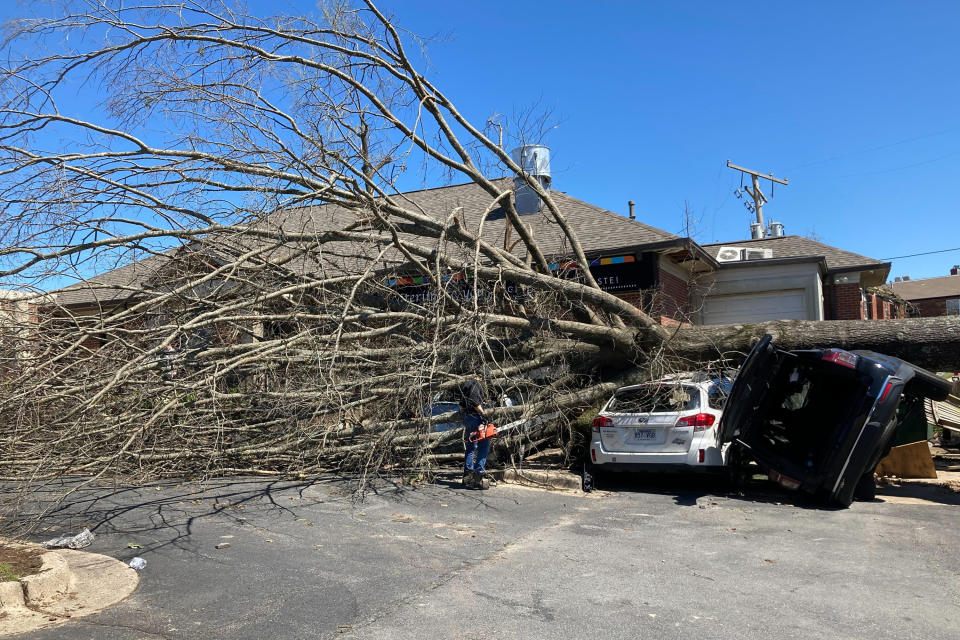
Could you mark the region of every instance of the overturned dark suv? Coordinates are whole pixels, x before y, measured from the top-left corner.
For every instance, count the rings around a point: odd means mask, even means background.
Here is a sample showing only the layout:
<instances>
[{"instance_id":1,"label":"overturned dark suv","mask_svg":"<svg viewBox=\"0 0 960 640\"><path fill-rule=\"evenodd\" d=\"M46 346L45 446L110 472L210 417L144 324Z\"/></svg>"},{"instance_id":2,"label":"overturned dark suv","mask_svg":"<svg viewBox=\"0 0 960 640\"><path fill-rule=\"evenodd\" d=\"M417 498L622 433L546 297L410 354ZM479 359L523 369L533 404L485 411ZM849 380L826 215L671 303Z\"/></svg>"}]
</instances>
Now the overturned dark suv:
<instances>
[{"instance_id":1,"label":"overturned dark suv","mask_svg":"<svg viewBox=\"0 0 960 640\"><path fill-rule=\"evenodd\" d=\"M752 460L784 487L804 491L827 503L847 507L855 499L872 499L875 487L873 472L880 459L887 454L899 425L898 408L903 400L924 396L941 401L950 393L951 383L895 357L869 352L832 349L787 351L776 347L768 334L754 346L736 378L719 425L718 441L731 444L726 457L733 477L744 477Z\"/></svg>"}]
</instances>

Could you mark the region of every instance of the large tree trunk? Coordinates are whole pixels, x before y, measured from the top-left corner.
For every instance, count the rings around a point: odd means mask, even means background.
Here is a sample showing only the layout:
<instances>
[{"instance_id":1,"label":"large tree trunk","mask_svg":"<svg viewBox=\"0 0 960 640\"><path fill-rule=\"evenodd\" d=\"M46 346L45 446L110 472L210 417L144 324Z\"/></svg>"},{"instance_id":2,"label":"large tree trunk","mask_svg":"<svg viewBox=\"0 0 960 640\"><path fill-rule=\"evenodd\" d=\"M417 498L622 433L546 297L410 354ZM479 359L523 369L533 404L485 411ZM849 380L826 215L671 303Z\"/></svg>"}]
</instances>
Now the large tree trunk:
<instances>
[{"instance_id":1,"label":"large tree trunk","mask_svg":"<svg viewBox=\"0 0 960 640\"><path fill-rule=\"evenodd\" d=\"M771 334L778 345L787 349L806 349L834 347L850 350L867 350L894 356L933 371L960 371L960 316L874 321L781 321L756 324L684 327L668 340L666 349L673 356L696 362L709 361L724 358L736 360L738 354L747 354L753 344L765 334Z\"/></svg>"}]
</instances>

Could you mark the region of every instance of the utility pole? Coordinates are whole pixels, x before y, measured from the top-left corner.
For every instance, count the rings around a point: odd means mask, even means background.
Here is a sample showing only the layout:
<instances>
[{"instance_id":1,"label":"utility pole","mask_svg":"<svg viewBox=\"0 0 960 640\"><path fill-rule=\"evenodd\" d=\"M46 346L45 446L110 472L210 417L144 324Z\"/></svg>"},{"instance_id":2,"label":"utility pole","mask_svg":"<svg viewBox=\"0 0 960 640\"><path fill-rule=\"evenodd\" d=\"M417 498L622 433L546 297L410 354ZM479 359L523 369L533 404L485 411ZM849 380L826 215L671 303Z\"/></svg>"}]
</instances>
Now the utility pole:
<instances>
[{"instance_id":1,"label":"utility pole","mask_svg":"<svg viewBox=\"0 0 960 640\"><path fill-rule=\"evenodd\" d=\"M751 225L751 239L759 239L764 237L766 231L762 213L762 205L769 201L764 195L759 186L759 179L762 178L771 181L771 198L773 193L773 184L778 183L784 185L788 185L788 180L776 178L772 174L764 174L732 164L728 159L727 162L727 167L741 172L741 176L748 173L752 179L752 187L742 187L754 201L753 210L756 215L756 222Z\"/></svg>"}]
</instances>

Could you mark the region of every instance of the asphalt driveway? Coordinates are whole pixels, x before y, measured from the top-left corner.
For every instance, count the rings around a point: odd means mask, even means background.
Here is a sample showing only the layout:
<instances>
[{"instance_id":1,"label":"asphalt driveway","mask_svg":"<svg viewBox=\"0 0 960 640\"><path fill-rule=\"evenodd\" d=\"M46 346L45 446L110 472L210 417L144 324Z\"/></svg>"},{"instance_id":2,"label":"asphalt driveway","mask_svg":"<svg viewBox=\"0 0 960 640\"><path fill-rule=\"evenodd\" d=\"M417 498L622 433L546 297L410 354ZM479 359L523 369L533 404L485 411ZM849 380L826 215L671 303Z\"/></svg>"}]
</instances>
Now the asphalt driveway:
<instances>
[{"instance_id":1,"label":"asphalt driveway","mask_svg":"<svg viewBox=\"0 0 960 640\"><path fill-rule=\"evenodd\" d=\"M385 484L358 503L345 480L326 478L302 483L241 479L123 489L85 489L49 518L37 539L90 526L98 536L90 550L127 560L138 554L147 560L139 589L121 605L55 629L27 634L24 638L397 638L772 638L956 638L960 628L960 537L955 496L857 503L849 510L824 510L791 501L791 495L732 496L704 481L646 492L622 485L617 491L592 494L556 493L504 485L487 492L465 491L449 480L414 490Z\"/></svg>"}]
</instances>

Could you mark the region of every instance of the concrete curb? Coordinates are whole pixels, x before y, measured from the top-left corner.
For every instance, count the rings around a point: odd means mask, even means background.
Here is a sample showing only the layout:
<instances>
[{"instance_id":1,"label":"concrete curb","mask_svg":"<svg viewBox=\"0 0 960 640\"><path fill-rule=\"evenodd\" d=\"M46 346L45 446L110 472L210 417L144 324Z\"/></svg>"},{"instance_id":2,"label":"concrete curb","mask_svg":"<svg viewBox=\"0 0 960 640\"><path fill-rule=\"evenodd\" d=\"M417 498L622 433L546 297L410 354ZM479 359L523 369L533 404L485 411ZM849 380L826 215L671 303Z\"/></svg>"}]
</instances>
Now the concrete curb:
<instances>
[{"instance_id":1,"label":"concrete curb","mask_svg":"<svg viewBox=\"0 0 960 640\"><path fill-rule=\"evenodd\" d=\"M40 607L45 603L68 594L75 582L75 578L65 559L54 550L41 554L41 567L38 573L23 577L16 581L8 581L0 583L0 613L8 613L12 610ZM15 545L28 549L37 548L36 545Z\"/></svg>"},{"instance_id":2,"label":"concrete curb","mask_svg":"<svg viewBox=\"0 0 960 640\"><path fill-rule=\"evenodd\" d=\"M22 587L26 603L32 607L41 606L69 593L75 584L76 579L66 561L59 552L51 551L41 555L42 565L39 573L21 578L19 582Z\"/></svg>"},{"instance_id":3,"label":"concrete curb","mask_svg":"<svg viewBox=\"0 0 960 640\"><path fill-rule=\"evenodd\" d=\"M25 600L23 588L20 582L15 581L0 582L0 614L8 613L11 610L25 608Z\"/></svg>"},{"instance_id":4,"label":"concrete curb","mask_svg":"<svg viewBox=\"0 0 960 640\"><path fill-rule=\"evenodd\" d=\"M581 478L571 472L546 469L517 469L513 467L494 471L490 474L499 482L528 486L557 491L581 491Z\"/></svg>"},{"instance_id":5,"label":"concrete curb","mask_svg":"<svg viewBox=\"0 0 960 640\"><path fill-rule=\"evenodd\" d=\"M42 554L42 570L38 574L23 577L20 581L0 583L0 636L14 635L37 629L59 625L72 619L90 615L125 599L136 589L139 579L138 573L119 560L99 554L73 550L60 550Z\"/></svg>"}]
</instances>

